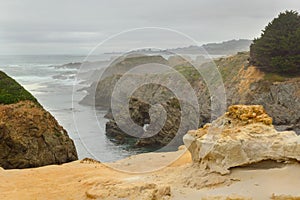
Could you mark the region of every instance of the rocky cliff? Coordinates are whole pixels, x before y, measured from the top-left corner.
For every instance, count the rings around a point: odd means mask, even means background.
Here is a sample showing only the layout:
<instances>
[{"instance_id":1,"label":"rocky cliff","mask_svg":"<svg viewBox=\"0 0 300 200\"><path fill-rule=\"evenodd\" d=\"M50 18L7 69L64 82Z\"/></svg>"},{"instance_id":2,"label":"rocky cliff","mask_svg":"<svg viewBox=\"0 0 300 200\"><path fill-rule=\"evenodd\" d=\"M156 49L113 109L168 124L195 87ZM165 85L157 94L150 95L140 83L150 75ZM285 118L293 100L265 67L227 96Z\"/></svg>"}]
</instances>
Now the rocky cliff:
<instances>
[{"instance_id":1,"label":"rocky cliff","mask_svg":"<svg viewBox=\"0 0 300 200\"><path fill-rule=\"evenodd\" d=\"M279 130L293 130L300 134L300 112L298 112L300 104L300 77L288 78L280 75L263 73L256 66L250 66L248 61L249 53L245 52L236 55L215 60L213 64L212 62L202 64L199 68L208 69L207 75L209 75L209 69L216 65L222 77L227 100L224 105L245 104L252 104L263 105L267 112L273 119L275 127ZM211 95L208 89L205 79L192 67L190 63L182 62L178 64L173 64L173 69L183 76L191 85L197 96L199 111L199 127L213 120L219 116L212 116L211 103ZM166 102L175 97L173 93L164 88L162 85L152 84L138 88L133 94L137 101L148 102L148 106ZM103 102L111 102L111 95L115 85L122 76L120 75L113 75L99 82L95 95L96 105L99 101L103 106ZM166 103L169 116L173 122L180 122L180 113L182 109L174 109ZM110 118L107 128L108 132L121 133L118 135L127 135L119 129L113 118ZM171 81L169 72L163 72L161 78L164 84ZM163 131L165 136L176 134L176 129L168 128ZM159 141L152 140L148 140L150 146L156 142L167 141L160 138ZM181 82L174 82L174 86L179 87ZM132 113L137 113L134 107L129 111ZM131 74L133 80L137 75ZM123 115L125 119L130 116ZM145 77L145 81L149 79L149 77ZM195 104L193 109L197 109ZM157 78L152 77L153 81ZM138 125L143 124L144 123L137 123ZM135 118L132 114L131 117ZM166 145L167 143L161 144Z\"/></svg>"},{"instance_id":2,"label":"rocky cliff","mask_svg":"<svg viewBox=\"0 0 300 200\"><path fill-rule=\"evenodd\" d=\"M256 106L235 105L229 107L228 112L210 124L206 124L203 128L195 131L189 131L184 137L184 143L191 153L193 161L196 165L202 169L223 174L229 173L231 168L248 165L256 163L261 163L262 161L289 162L300 161L300 136L297 136L295 132L291 131L277 132L272 125L272 118L268 116L262 106Z\"/></svg>"},{"instance_id":3,"label":"rocky cliff","mask_svg":"<svg viewBox=\"0 0 300 200\"><path fill-rule=\"evenodd\" d=\"M175 98L171 98L161 104L155 107L148 103L140 99L134 97L130 101L129 105L130 115L128 118L126 114L125 107L120 110L116 117L120 119L118 124L110 113L106 116L110 119L106 126L106 135L114 141L118 143L126 144L130 144L134 147L151 147L151 149L159 149L167 145L169 150L177 149L178 145L182 143L182 136L188 131L198 126L192 119L194 117L195 113L193 106L186 104L186 112L181 112L179 101ZM145 128L136 131L135 128L130 126L129 117L138 125ZM166 115L164 120L162 120L163 113L164 111ZM119 128L120 127L126 127L127 131ZM152 118L149 117L151 113ZM130 134L136 134L133 136Z\"/></svg>"},{"instance_id":4,"label":"rocky cliff","mask_svg":"<svg viewBox=\"0 0 300 200\"><path fill-rule=\"evenodd\" d=\"M0 166L7 169L36 167L53 164L59 164L72 161L77 160L77 153L73 141L68 136L67 132L63 129L49 112L45 111L32 95L16 82L5 74L1 72L0 81L1 82L0 87Z\"/></svg>"},{"instance_id":5,"label":"rocky cliff","mask_svg":"<svg viewBox=\"0 0 300 200\"><path fill-rule=\"evenodd\" d=\"M96 77L97 77L96 81L88 88L85 88L88 93L80 102L82 104L96 106L100 106L105 108L109 108L111 100L112 93L117 82L121 78L123 74L129 71L137 66L151 63L152 64L166 64L169 62L161 56L155 56L139 55L141 54L135 55L128 55L122 56L113 61L110 65L106 67L104 71L102 70L94 73L98 73Z\"/></svg>"},{"instance_id":6,"label":"rocky cliff","mask_svg":"<svg viewBox=\"0 0 300 200\"><path fill-rule=\"evenodd\" d=\"M263 105L269 115L273 118L274 124L278 130L293 130L300 134L300 114L298 111L300 108L300 77L285 77L283 74L281 75L269 73L264 73L254 66L249 66L247 59L250 57L248 53L238 55L219 60L216 62L223 75L227 98L228 105L239 104L252 104Z\"/></svg>"}]
</instances>

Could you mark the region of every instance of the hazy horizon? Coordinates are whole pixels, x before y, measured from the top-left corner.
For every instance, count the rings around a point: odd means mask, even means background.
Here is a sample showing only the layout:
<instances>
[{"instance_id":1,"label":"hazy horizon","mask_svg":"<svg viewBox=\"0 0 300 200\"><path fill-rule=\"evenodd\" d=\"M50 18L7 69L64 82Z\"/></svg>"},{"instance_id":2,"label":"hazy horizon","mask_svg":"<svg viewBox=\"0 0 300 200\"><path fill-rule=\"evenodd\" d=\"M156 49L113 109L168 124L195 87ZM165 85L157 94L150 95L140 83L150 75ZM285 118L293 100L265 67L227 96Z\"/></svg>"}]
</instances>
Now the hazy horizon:
<instances>
[{"instance_id":1,"label":"hazy horizon","mask_svg":"<svg viewBox=\"0 0 300 200\"><path fill-rule=\"evenodd\" d=\"M298 10L300 2L293 0L282 1L274 0L243 2L235 0L190 1L184 1L175 0L171 2L154 0L141 2L136 0L120 1L115 0L109 1L98 1L94 0L86 1L46 1L28 0L20 1L14 0L10 1L0 0L1 4L0 21L0 55L86 55L101 42L114 35L127 31L131 32L125 37L114 41L101 50L107 52L120 51L141 46L146 47L162 47L171 48L184 47L190 45L200 45L210 43L216 43L236 39L247 39L251 40L259 36L266 25L281 12L288 10ZM177 32L193 39L193 44L173 33ZM148 27L157 27L154 30Z\"/></svg>"},{"instance_id":2,"label":"hazy horizon","mask_svg":"<svg viewBox=\"0 0 300 200\"><path fill-rule=\"evenodd\" d=\"M87 56L86 53L82 53L64 54L60 54L46 53L42 54L36 53L37 54L33 53L35 54L0 54L0 56L73 56L78 57ZM218 42L214 42L199 44L197 45L199 46L213 44L220 44L222 43L237 40L235 41L244 40L250 40L252 39L247 39L241 38L243 39L235 39L223 41ZM109 52L104 52L104 54L124 54L125 52L120 51L116 52L112 51L107 51ZM191 47L192 45L190 46L180 46L174 47L171 49L175 49L186 48ZM96 56L101 54L94 54L91 56ZM168 50L167 47L166 49L162 49L164 50ZM143 49L141 50L147 50L145 49L147 48Z\"/></svg>"}]
</instances>

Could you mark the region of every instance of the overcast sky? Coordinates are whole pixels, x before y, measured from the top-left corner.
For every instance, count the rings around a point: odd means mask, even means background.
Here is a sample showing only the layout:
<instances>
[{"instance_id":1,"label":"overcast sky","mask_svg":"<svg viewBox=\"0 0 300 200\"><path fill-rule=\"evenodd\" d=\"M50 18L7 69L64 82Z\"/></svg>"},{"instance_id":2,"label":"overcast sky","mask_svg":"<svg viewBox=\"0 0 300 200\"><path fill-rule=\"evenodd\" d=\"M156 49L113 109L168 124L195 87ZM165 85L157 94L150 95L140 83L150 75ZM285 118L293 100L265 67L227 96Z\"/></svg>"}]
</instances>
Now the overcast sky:
<instances>
[{"instance_id":1,"label":"overcast sky","mask_svg":"<svg viewBox=\"0 0 300 200\"><path fill-rule=\"evenodd\" d=\"M234 39L252 39L259 36L262 30L267 24L271 20L283 11L293 9L299 12L300 6L300 0L253 0L249 1L241 0L155 0L148 1L142 0L49 0L0 0L0 54L86 54L99 43L111 36L130 29L146 27L160 27L179 31L189 36L201 44L211 42L217 42ZM137 31L131 31L128 37L123 38L114 43L107 44L107 46L119 47L127 43L134 43L135 38L147 40L160 40L173 47L186 43L180 43L174 36L174 32L165 29L159 30L146 29L141 32ZM155 38L148 38L148 34Z\"/></svg>"}]
</instances>

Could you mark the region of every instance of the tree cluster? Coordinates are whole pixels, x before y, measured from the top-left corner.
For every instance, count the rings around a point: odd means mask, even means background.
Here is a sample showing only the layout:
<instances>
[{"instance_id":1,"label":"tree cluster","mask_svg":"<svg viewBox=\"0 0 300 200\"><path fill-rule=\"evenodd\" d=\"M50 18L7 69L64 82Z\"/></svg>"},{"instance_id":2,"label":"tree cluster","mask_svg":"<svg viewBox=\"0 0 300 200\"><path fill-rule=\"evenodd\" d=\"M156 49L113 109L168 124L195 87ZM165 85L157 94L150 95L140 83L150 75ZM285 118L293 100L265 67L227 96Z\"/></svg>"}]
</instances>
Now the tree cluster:
<instances>
[{"instance_id":1,"label":"tree cluster","mask_svg":"<svg viewBox=\"0 0 300 200\"><path fill-rule=\"evenodd\" d=\"M277 73L281 75L300 75L300 15L295 11L287 11L283 13L280 13L278 17L268 24L263 32L262 31L261 37L254 40L250 47L250 63L255 65L259 67L262 71L268 72Z\"/></svg>"}]
</instances>

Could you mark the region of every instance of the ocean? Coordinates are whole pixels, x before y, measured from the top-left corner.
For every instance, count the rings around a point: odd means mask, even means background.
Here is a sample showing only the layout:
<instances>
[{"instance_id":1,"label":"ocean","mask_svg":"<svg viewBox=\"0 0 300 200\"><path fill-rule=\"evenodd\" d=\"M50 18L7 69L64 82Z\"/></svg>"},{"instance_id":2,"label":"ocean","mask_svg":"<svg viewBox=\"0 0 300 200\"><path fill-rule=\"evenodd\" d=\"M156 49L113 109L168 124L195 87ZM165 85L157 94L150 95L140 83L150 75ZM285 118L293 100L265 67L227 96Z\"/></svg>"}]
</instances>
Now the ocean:
<instances>
[{"instance_id":1,"label":"ocean","mask_svg":"<svg viewBox=\"0 0 300 200\"><path fill-rule=\"evenodd\" d=\"M86 95L85 91L77 92L73 93L73 86L76 80L77 69L67 68L58 68L57 66L73 62L83 62L86 56L68 55L7 55L9 56L0 55L0 70L3 71L20 83L25 88L32 93L47 111L49 111L66 130L75 143L79 158L80 159L87 157L96 159L102 162L109 162L121 159L140 152L130 149L125 146L115 144L108 139L105 134L105 124L107 121L104 117L107 111L95 109L93 107L80 105L78 102ZM113 55L109 54L105 54L97 56L91 56L88 61L109 61ZM66 74L67 76L63 78L56 78ZM89 85L81 85L84 87Z\"/></svg>"},{"instance_id":2,"label":"ocean","mask_svg":"<svg viewBox=\"0 0 300 200\"><path fill-rule=\"evenodd\" d=\"M98 55L93 55L88 57L79 55L0 55L0 70L6 73L17 81L25 88L33 94L44 108L51 113L66 130L74 142L78 153L79 159L82 159L86 157L93 158L102 162L111 162L133 155L145 152L152 151L151 149L143 149L131 148L130 146L117 144L108 139L105 134L105 125L107 121L104 117L107 111L96 108L79 104L79 101L86 95L86 91L81 89L90 86L91 81L87 80L86 72L92 72L94 66L98 69L108 66L114 58L120 56L120 54L102 54ZM97 65L84 65L88 68L81 68L75 67L74 63L81 63L84 61L92 62L97 61ZM161 55L167 59L171 55ZM192 59L197 59L192 55L188 55ZM74 65L63 66L72 62ZM76 76L79 72L84 76Z\"/></svg>"}]
</instances>

